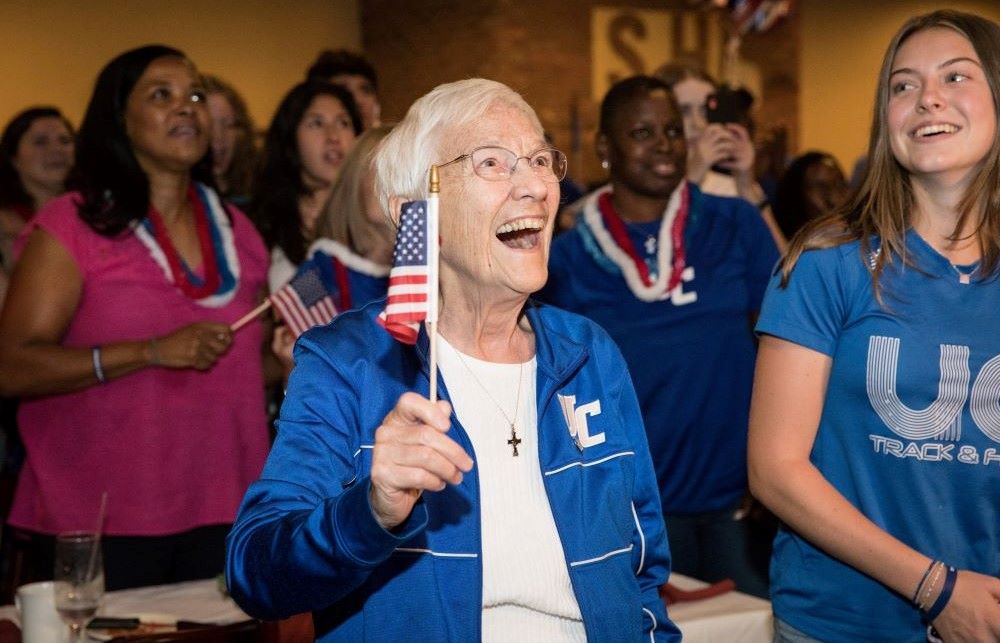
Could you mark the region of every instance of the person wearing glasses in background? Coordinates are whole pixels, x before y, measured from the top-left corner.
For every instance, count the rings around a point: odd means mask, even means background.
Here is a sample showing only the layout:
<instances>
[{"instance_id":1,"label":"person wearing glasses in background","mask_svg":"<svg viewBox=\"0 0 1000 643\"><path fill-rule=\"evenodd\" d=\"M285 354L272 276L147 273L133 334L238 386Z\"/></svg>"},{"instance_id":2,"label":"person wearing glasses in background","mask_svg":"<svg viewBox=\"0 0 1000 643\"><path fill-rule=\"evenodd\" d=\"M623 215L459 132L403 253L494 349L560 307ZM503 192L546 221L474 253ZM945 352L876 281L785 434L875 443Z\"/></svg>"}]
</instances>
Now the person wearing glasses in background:
<instances>
[{"instance_id":1,"label":"person wearing glasses in background","mask_svg":"<svg viewBox=\"0 0 1000 643\"><path fill-rule=\"evenodd\" d=\"M440 311L438 333L441 401L429 401L428 337L422 329L412 345L396 342L377 322L382 301L340 315L330 324L301 335L273 449L261 478L248 491L228 544L227 585L240 606L254 616L271 619L310 610L319 641L412 640L679 641L657 591L669 573L669 560L656 483L635 396L622 356L606 333L587 319L527 299L546 281L549 243L559 202L558 182L566 173L566 155L546 145L537 115L516 92L495 81L472 79L439 86L416 102L375 153L376 189L386 210L396 214L402 202L426 197L430 165L440 165Z\"/></svg>"},{"instance_id":2,"label":"person wearing glasses in background","mask_svg":"<svg viewBox=\"0 0 1000 643\"><path fill-rule=\"evenodd\" d=\"M556 306L586 315L606 329L621 348L635 383L656 468L675 570L710 582L732 577L742 591L767 596L767 534L756 538L742 505L746 490L746 432L755 350L751 327L778 252L758 211L742 199L707 195L685 178L686 152L682 115L666 83L653 77L637 76L618 82L607 93L601 105L597 151L610 176L610 184L589 196L574 228L553 241L549 282L540 297Z\"/></svg>"}]
</instances>

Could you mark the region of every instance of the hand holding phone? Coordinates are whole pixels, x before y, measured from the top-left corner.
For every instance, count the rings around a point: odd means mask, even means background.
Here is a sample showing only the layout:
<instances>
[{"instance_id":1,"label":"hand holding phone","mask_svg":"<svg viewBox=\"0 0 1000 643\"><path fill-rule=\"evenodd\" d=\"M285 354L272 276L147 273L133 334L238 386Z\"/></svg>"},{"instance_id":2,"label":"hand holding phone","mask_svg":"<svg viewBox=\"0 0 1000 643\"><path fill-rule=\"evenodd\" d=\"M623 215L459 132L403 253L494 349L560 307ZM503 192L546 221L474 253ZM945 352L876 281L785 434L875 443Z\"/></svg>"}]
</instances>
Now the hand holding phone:
<instances>
[{"instance_id":1,"label":"hand holding phone","mask_svg":"<svg viewBox=\"0 0 1000 643\"><path fill-rule=\"evenodd\" d=\"M747 119L747 112L749 107L744 96L740 93L723 86L718 89L716 93L709 96L706 101L706 118L709 123L745 123Z\"/></svg>"}]
</instances>

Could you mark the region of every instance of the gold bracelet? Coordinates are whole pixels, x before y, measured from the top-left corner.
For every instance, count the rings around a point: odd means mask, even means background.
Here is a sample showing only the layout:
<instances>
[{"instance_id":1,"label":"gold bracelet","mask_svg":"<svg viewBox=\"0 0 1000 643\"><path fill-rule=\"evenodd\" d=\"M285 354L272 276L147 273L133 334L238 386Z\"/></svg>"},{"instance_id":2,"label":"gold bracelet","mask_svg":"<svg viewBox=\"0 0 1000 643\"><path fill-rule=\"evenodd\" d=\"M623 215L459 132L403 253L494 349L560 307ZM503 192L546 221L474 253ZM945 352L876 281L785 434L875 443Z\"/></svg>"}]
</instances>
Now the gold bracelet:
<instances>
[{"instance_id":1,"label":"gold bracelet","mask_svg":"<svg viewBox=\"0 0 1000 643\"><path fill-rule=\"evenodd\" d=\"M931 598L934 593L934 590L942 574L945 569L945 565L941 562L939 560L924 589L924 596L920 602L919 609L925 611L929 608L932 603Z\"/></svg>"}]
</instances>

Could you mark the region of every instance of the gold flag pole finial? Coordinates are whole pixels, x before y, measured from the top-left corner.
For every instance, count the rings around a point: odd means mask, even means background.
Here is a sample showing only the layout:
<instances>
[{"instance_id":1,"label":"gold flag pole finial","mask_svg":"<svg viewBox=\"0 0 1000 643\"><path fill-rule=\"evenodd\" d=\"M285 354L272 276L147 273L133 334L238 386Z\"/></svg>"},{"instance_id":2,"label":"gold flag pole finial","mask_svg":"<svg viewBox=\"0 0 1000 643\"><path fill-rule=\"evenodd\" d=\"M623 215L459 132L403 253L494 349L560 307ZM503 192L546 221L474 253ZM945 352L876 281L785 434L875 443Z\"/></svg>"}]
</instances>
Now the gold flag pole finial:
<instances>
[{"instance_id":1,"label":"gold flag pole finial","mask_svg":"<svg viewBox=\"0 0 1000 643\"><path fill-rule=\"evenodd\" d=\"M439 171L437 165L431 165L430 175L429 192L433 194L439 193L440 184L439 179Z\"/></svg>"}]
</instances>

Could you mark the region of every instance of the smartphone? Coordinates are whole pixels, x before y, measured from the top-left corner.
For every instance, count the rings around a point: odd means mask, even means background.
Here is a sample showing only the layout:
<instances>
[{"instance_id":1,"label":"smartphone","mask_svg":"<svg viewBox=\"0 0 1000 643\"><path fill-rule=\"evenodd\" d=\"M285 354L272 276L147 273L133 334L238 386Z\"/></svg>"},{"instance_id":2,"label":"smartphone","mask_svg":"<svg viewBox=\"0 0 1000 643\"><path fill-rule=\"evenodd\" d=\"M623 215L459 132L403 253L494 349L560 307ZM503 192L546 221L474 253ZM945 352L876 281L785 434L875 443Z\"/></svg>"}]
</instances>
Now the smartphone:
<instances>
[{"instance_id":1,"label":"smartphone","mask_svg":"<svg viewBox=\"0 0 1000 643\"><path fill-rule=\"evenodd\" d=\"M720 87L717 92L709 96L706 101L706 118L709 123L743 123L746 119L746 112L745 99L736 92L726 87Z\"/></svg>"}]
</instances>

